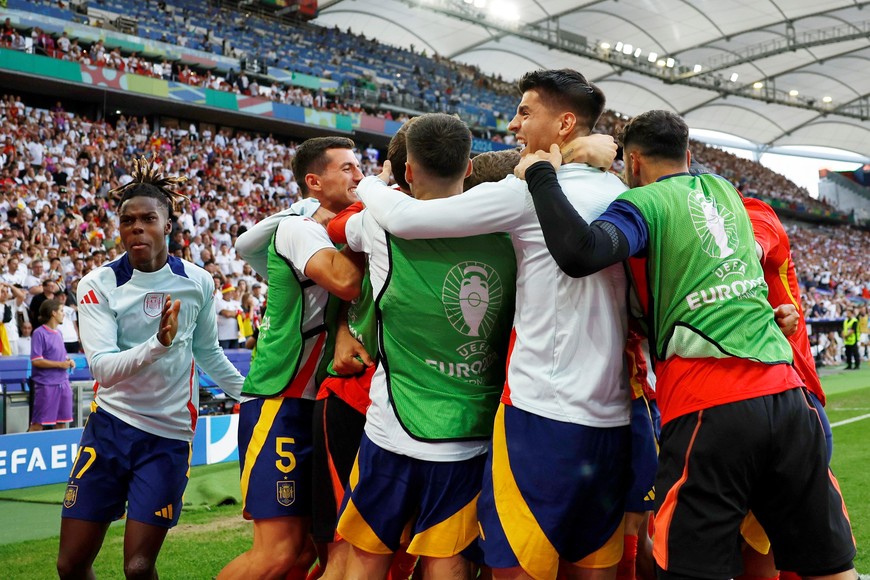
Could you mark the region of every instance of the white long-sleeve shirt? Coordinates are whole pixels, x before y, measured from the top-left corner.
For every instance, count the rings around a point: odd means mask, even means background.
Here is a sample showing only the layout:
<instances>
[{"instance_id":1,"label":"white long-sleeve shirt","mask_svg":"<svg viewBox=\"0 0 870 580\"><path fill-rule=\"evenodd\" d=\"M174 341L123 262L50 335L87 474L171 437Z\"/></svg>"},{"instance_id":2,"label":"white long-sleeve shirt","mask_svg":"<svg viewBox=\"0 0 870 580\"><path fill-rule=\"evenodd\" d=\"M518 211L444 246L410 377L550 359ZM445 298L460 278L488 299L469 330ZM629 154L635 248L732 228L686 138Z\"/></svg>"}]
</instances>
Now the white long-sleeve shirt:
<instances>
[{"instance_id":1,"label":"white long-sleeve shirt","mask_svg":"<svg viewBox=\"0 0 870 580\"><path fill-rule=\"evenodd\" d=\"M356 191L371 214L386 231L405 239L421 239L470 236L496 232L510 233L518 261L516 307L514 322L515 341L508 365L508 375L502 399L505 403L546 418L594 427L613 427L629 423L629 388L623 355L627 330L627 282L622 265L616 265L590 276L578 279L570 278L561 271L548 251L526 183L512 176L497 183L484 183L458 196L426 201L416 200L392 189L374 176L363 179ZM616 177L582 164L568 164L559 169L558 179L567 197L585 220L592 222L626 188Z\"/></svg>"},{"instance_id":2,"label":"white long-sleeve shirt","mask_svg":"<svg viewBox=\"0 0 870 580\"><path fill-rule=\"evenodd\" d=\"M266 217L238 237L234 247L237 255L250 265L254 271L261 275L264 279L268 280L268 249L279 223L286 217L293 215L298 215L311 218L320 206L320 202L314 198L308 198L296 202L286 209Z\"/></svg>"},{"instance_id":3,"label":"white long-sleeve shirt","mask_svg":"<svg viewBox=\"0 0 870 580\"><path fill-rule=\"evenodd\" d=\"M208 272L188 262L170 256L166 265L156 272L143 272L134 269L124 253L120 258L91 272L81 280L77 292L80 334L91 372L98 384L95 399L99 407L128 424L157 436L188 441L192 439L198 413L199 387L195 364L200 365L230 397L239 399L244 379L226 357L218 344L212 277ZM167 294L181 302L177 335L169 347L163 346L157 338L163 305Z\"/></svg>"}]
</instances>

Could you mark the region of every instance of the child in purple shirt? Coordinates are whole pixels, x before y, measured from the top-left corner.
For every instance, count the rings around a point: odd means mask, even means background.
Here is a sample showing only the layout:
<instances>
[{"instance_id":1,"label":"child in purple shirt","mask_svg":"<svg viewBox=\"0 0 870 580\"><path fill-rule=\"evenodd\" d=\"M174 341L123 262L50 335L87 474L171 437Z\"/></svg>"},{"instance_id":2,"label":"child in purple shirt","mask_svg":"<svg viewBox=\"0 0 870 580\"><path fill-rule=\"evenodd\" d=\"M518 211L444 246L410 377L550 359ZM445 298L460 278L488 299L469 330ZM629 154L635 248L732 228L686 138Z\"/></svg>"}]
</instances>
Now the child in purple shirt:
<instances>
[{"instance_id":1,"label":"child in purple shirt","mask_svg":"<svg viewBox=\"0 0 870 580\"><path fill-rule=\"evenodd\" d=\"M72 392L67 370L74 367L76 363L68 358L62 336L57 327L62 323L64 316L63 304L56 300L47 300L40 306L39 317L42 324L33 332L31 346L32 377L34 392L33 411L29 431L39 431L46 427L51 428L59 424L65 428L72 420Z\"/></svg>"}]
</instances>

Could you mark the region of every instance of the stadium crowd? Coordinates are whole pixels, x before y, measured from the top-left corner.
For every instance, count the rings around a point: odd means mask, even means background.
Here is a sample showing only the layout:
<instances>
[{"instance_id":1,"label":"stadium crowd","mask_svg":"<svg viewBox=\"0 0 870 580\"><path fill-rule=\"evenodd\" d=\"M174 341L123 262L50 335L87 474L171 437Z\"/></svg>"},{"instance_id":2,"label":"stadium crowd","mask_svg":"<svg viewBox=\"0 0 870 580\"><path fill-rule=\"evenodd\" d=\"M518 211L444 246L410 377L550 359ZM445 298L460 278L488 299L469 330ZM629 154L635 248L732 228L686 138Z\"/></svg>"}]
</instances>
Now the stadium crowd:
<instances>
[{"instance_id":1,"label":"stadium crowd","mask_svg":"<svg viewBox=\"0 0 870 580\"><path fill-rule=\"evenodd\" d=\"M68 299L67 343L74 343L74 295L78 280L90 270L119 255L119 238L115 221L116 201L107 192L129 181L128 160L141 154L162 158L168 171L190 177L182 191L189 197L178 217L178 226L170 241L170 251L210 270L218 288L235 288L221 295L233 300L231 310L244 313L220 322L243 336L250 333L251 320L258 315L267 289L232 249L236 237L256 222L300 199L290 164L298 144L239 131L231 135L226 130L212 131L190 124L187 129L153 128L145 118L119 116L115 126L67 113L60 101L48 111L29 107L16 95L4 95L0 101L0 229L4 280L25 290L23 303L28 304L38 295L52 296L43 283L50 279ZM848 305L870 298L870 278L862 259L870 249L870 233L848 228L793 223L788 229L803 288L806 314L809 319L841 319ZM767 168L695 141L691 148L713 171L728 178L747 194L813 203L804 190ZM28 334L35 317L9 294L7 299L18 315L5 324L10 343ZM356 152L366 176L379 171L379 152L371 146ZM615 134L628 118L607 110L596 128L599 133ZM615 161L613 170L621 170L621 161ZM816 335L814 340L837 344ZM768 184L762 190L752 184Z\"/></svg>"},{"instance_id":2,"label":"stadium crowd","mask_svg":"<svg viewBox=\"0 0 870 580\"><path fill-rule=\"evenodd\" d=\"M135 53L123 54L119 48L107 48L101 40L88 44L66 34L52 35L37 27L30 32L33 52L66 60L182 82L201 87L272 99L279 102L341 113L367 113L392 120L405 121L408 114L393 107L422 112L432 110L459 114L470 126L489 131L512 107L513 87L499 78L484 75L475 67L454 62L436 55L427 56L426 51L400 50L348 31L307 25L290 26L283 22L280 31L272 20L208 6L204 1L201 6L155 8L146 4L137 6L136 14L143 36L184 47L260 62L292 71L335 80L339 85L337 90L312 90L266 81L265 77L233 68L223 75L206 68L191 66L156 58L149 59ZM0 33L0 45L17 50L26 50L28 46L23 32L15 29L7 19ZM288 46L287 51L276 51L275 46ZM208 18L209 27L203 27L201 18ZM100 9L113 9L103 4Z\"/></svg>"},{"instance_id":3,"label":"stadium crowd","mask_svg":"<svg viewBox=\"0 0 870 580\"><path fill-rule=\"evenodd\" d=\"M824 201L811 198L807 190L794 184L788 178L769 169L760 164L697 141L692 141L692 152L696 158L713 172L729 179L742 194L754 197L780 200L788 203L794 209L805 212L809 209L832 210L832 206Z\"/></svg>"},{"instance_id":4,"label":"stadium crowd","mask_svg":"<svg viewBox=\"0 0 870 580\"><path fill-rule=\"evenodd\" d=\"M108 49L101 40L83 47L76 38L70 39L66 32L56 38L35 26L31 34L33 51L38 54L87 65L93 65L149 77L176 81L199 87L271 99L277 102L338 113L362 113L364 110L359 99L354 99L353 92L347 98L333 94L277 83L261 84L264 78L232 69L225 75L217 74L209 69L204 70L161 59L149 59L135 53L123 54L118 47ZM26 50L27 46L23 35L6 23L0 35L0 45L17 50ZM364 112L394 121L393 111L380 109L368 109ZM397 113L394 120L407 121L407 113Z\"/></svg>"},{"instance_id":5,"label":"stadium crowd","mask_svg":"<svg viewBox=\"0 0 870 580\"><path fill-rule=\"evenodd\" d=\"M190 0L177 5L142 3L134 8L142 36L182 46L231 56L262 55L267 64L338 81L338 91L315 90L274 82L266 83L265 78L232 68L225 76L213 70L145 56L106 47L101 39L85 47L65 32L57 37L36 27L30 32L34 52L55 57L218 90L267 98L283 103L339 113L365 113L403 123L409 114L391 107L421 112L446 112L458 114L477 134L497 142L513 144L513 135L495 130L495 120L511 117L516 88L499 77L485 75L477 68L411 48L402 50L352 32L306 24L279 23L256 14L239 12L198 0ZM764 166L694 140L690 142L694 156L713 172L730 179L744 195L782 201L795 211L832 211L830 204L810 197L808 191ZM629 117L607 110L600 120L595 131L615 136ZM7 19L0 31L0 45L25 50L25 38ZM99 0L99 9L115 10L112 0ZM274 47L287 45L291 48L280 53ZM204 28L203 22L215 24Z\"/></svg>"},{"instance_id":6,"label":"stadium crowd","mask_svg":"<svg viewBox=\"0 0 870 580\"><path fill-rule=\"evenodd\" d=\"M868 311L867 302L870 297L870 274L867 270L866 257L870 251L870 234L864 231L850 228L825 226L809 227L805 224L793 223L787 226L793 253L800 260L796 265L801 282L802 300L806 318L812 321L827 321L848 318L850 310L858 318L859 334L859 355L863 361L870 360L870 335L868 331ZM810 338L818 366L832 366L844 363L845 346L841 332L829 331L811 333Z\"/></svg>"},{"instance_id":7,"label":"stadium crowd","mask_svg":"<svg viewBox=\"0 0 870 580\"><path fill-rule=\"evenodd\" d=\"M138 155L152 155L164 160L166 170L190 177L182 192L189 197L178 217L178 225L170 241L170 251L212 271L217 287L234 289L221 295L233 301L221 323L245 339L258 315L267 290L232 248L237 236L259 220L299 199L299 188L293 178L291 163L297 144L243 132L201 130L194 124L178 129L152 127L146 118L120 116L114 125L67 113L60 101L48 111L29 107L16 95L4 95L0 101L0 225L4 279L24 289L23 304L31 304L33 296L45 294L42 282L51 279L68 298L70 312L64 327L69 343L74 345L74 295L77 282L85 273L118 255L119 240L109 191L129 181L128 160ZM793 223L788 229L803 288L806 316L810 319L840 319L848 306L870 298L870 275L862 259L870 249L870 233L848 228ZM814 203L805 190L760 165L695 141L692 151L715 172L728 178L747 195ZM5 325L10 344L28 334L36 317L7 293L7 299L18 314ZM616 134L628 118L607 110L595 128L600 133ZM356 152L366 176L379 171L379 152L372 146ZM831 348L823 349L834 353L838 341L821 336L812 337ZM621 161L615 161L612 170L621 171ZM231 317L229 311L242 313Z\"/></svg>"},{"instance_id":8,"label":"stadium crowd","mask_svg":"<svg viewBox=\"0 0 870 580\"><path fill-rule=\"evenodd\" d=\"M104 122L95 122L65 112L60 102L49 111L29 108L15 95L4 95L0 101L0 254L5 282L25 290L17 304L10 304L18 314L5 324L9 342L14 344L26 323L36 320L20 303L30 304L38 296L65 295L72 309L78 280L93 268L117 257L120 249L116 217L117 201L108 192L129 181L128 160L141 154L161 158L168 170L191 178L183 191L189 198L178 215L178 227L169 245L172 252L212 271L218 288L229 283L243 292L238 296L248 303L246 290L262 300L261 292L254 293L252 270L236 257L232 248L237 234L266 216L287 207L300 196L290 165L297 144L240 132L231 135L195 129L153 130L145 119L120 117L114 127ZM377 149L369 148L358 154L366 173L373 173L377 167Z\"/></svg>"},{"instance_id":9,"label":"stadium crowd","mask_svg":"<svg viewBox=\"0 0 870 580\"><path fill-rule=\"evenodd\" d=\"M867 268L866 257L870 247L870 234L861 230L827 226L807 227L803 224L794 223L788 229L792 246L801 258L798 269L802 281L808 288L814 287L820 290L834 293L845 298L870 298L870 273ZM828 313L837 316L843 314L839 309Z\"/></svg>"},{"instance_id":10,"label":"stadium crowd","mask_svg":"<svg viewBox=\"0 0 870 580\"><path fill-rule=\"evenodd\" d=\"M263 77L232 69L226 74L165 60L123 53L119 47L107 48L101 39L86 47L65 32L56 38L37 27L30 32L34 52L50 56L218 90L268 98L278 102L342 114L363 113L401 122L408 120L408 112L388 108L394 106L422 112L434 111L458 114L479 135L497 142L513 143L513 135L494 130L494 120L506 117L516 92L513 85L481 73L478 68L414 50L400 50L351 32L308 25L292 27L290 36L275 37L276 46L283 42L295 47L279 57L274 48L266 49L268 64L332 78L334 71L356 63L360 70L369 70L370 74L336 75L341 84L337 91L313 90L272 81L267 84ZM810 197L808 191L762 165L697 141L690 141L694 156L712 171L731 180L743 195L784 202L793 210L826 212L834 209L828 203ZM275 33L270 23L257 15L244 19L240 13L205 5L201 9L216 22L216 30L204 33L194 47L200 50L244 54L231 45L246 42L251 33L268 40ZM163 30L161 40L184 46L189 46L188 37L196 37L200 30L192 19L193 11L187 6L175 8L165 5L155 13L152 6L139 6L137 14L145 29ZM7 20L0 31L0 45L22 50L26 47L25 38ZM597 132L615 135L629 118L607 110L598 123ZM271 44L265 41L253 40L252 52ZM485 110L477 111L468 103L484 103ZM294 51L304 51L303 58L293 60ZM319 63L328 63L325 68L309 69ZM383 70L387 62L397 70ZM378 77L392 80L376 82Z\"/></svg>"}]
</instances>

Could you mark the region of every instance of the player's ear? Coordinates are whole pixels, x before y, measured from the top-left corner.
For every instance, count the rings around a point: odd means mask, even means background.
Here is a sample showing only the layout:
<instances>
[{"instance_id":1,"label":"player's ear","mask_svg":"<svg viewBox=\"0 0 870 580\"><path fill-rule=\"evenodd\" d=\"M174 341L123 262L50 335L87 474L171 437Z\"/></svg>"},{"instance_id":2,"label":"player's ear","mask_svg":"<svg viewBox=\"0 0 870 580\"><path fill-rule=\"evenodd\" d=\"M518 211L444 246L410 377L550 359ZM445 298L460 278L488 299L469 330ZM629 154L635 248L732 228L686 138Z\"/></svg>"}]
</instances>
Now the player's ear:
<instances>
[{"instance_id":1,"label":"player's ear","mask_svg":"<svg viewBox=\"0 0 870 580\"><path fill-rule=\"evenodd\" d=\"M413 171L410 163L406 162L405 167L405 180L409 185L413 183Z\"/></svg>"},{"instance_id":2,"label":"player's ear","mask_svg":"<svg viewBox=\"0 0 870 580\"><path fill-rule=\"evenodd\" d=\"M641 171L640 164L640 154L635 151L631 151L629 159L629 164L628 166L632 175L639 176Z\"/></svg>"},{"instance_id":3,"label":"player's ear","mask_svg":"<svg viewBox=\"0 0 870 580\"><path fill-rule=\"evenodd\" d=\"M321 183L320 178L317 174L309 173L305 175L304 180L306 184L307 188L309 192L314 190L319 191L321 188Z\"/></svg>"},{"instance_id":4,"label":"player's ear","mask_svg":"<svg viewBox=\"0 0 870 580\"><path fill-rule=\"evenodd\" d=\"M465 178L469 177L472 174L473 170L473 163L471 159L469 159L468 162L466 171L465 176Z\"/></svg>"},{"instance_id":5,"label":"player's ear","mask_svg":"<svg viewBox=\"0 0 870 580\"><path fill-rule=\"evenodd\" d=\"M573 112L567 111L560 116L560 121L559 134L564 138L573 134L577 126L577 117Z\"/></svg>"},{"instance_id":6,"label":"player's ear","mask_svg":"<svg viewBox=\"0 0 870 580\"><path fill-rule=\"evenodd\" d=\"M692 156L691 151L687 149L686 156L686 166L689 167L691 166Z\"/></svg>"}]
</instances>

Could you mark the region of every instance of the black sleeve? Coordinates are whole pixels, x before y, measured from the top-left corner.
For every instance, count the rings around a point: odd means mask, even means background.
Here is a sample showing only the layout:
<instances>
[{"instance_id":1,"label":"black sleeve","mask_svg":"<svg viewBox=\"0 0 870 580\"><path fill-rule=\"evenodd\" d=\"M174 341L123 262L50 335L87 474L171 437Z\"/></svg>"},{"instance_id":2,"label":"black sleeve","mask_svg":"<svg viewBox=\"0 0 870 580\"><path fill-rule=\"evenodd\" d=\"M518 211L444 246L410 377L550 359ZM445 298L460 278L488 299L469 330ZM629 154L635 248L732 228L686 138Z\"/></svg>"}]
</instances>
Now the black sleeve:
<instances>
[{"instance_id":1,"label":"black sleeve","mask_svg":"<svg viewBox=\"0 0 870 580\"><path fill-rule=\"evenodd\" d=\"M621 230L608 221L597 221L589 225L577 212L562 191L553 168L549 162L542 161L534 164L526 170L526 178L549 251L560 268L569 276L577 278L587 276L630 257L630 248L628 240Z\"/></svg>"},{"instance_id":2,"label":"black sleeve","mask_svg":"<svg viewBox=\"0 0 870 580\"><path fill-rule=\"evenodd\" d=\"M13 309L9 306L8 305L4 305L4 312L2 322L4 323L8 323L12 321L12 315Z\"/></svg>"}]
</instances>

